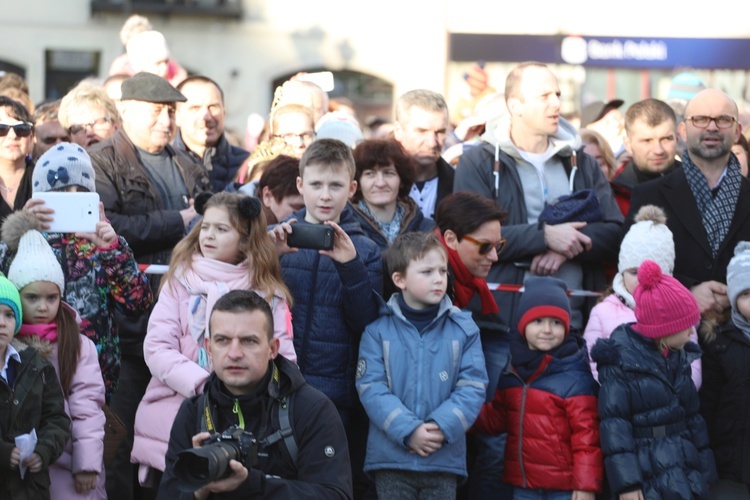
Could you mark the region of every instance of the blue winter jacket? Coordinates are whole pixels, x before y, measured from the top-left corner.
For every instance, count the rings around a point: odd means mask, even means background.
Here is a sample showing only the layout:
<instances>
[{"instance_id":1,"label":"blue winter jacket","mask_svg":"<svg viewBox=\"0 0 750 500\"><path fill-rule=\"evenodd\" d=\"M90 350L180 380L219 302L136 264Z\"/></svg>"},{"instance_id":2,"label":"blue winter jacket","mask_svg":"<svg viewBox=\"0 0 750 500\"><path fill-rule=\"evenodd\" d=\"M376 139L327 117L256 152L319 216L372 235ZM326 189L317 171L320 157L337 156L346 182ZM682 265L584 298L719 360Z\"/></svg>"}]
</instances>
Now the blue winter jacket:
<instances>
[{"instance_id":1,"label":"blue winter jacket","mask_svg":"<svg viewBox=\"0 0 750 500\"><path fill-rule=\"evenodd\" d=\"M338 408L349 408L357 404L357 397L354 382L359 342L366 325L375 320L378 314L378 295L382 290L382 269L380 251L377 245L364 235L360 226L352 217L350 210L346 209L341 214L339 225L350 237L357 251L357 258L350 262L341 264L315 250L303 249L281 256L282 275L293 296L292 319L298 366L308 383L328 396ZM306 209L302 210L289 216L304 224Z\"/></svg>"},{"instance_id":2,"label":"blue winter jacket","mask_svg":"<svg viewBox=\"0 0 750 500\"><path fill-rule=\"evenodd\" d=\"M691 377L690 362L700 355L700 349L694 343L688 343L683 350L670 351L667 358L658 350L654 341L642 336L626 324L617 328L608 339L600 339L591 350L591 357L597 363L601 388L599 394L600 436L607 477L613 494L642 489L645 499L672 499L709 498L708 485L717 478L713 454L710 449L706 425L699 411L699 397Z\"/></svg>"},{"instance_id":3,"label":"blue winter jacket","mask_svg":"<svg viewBox=\"0 0 750 500\"><path fill-rule=\"evenodd\" d=\"M474 422L484 402L488 381L478 328L468 313L454 307L447 296L442 299L437 317L420 333L403 315L398 304L398 296L394 294L387 304L382 305L379 319L367 327L361 341L356 383L361 401L370 419L365 471L388 469L450 473L466 477L466 449L465 434ZM445 434L445 441L440 449L426 457L409 452L408 442L414 430L421 424L433 420Z\"/></svg>"}]
</instances>

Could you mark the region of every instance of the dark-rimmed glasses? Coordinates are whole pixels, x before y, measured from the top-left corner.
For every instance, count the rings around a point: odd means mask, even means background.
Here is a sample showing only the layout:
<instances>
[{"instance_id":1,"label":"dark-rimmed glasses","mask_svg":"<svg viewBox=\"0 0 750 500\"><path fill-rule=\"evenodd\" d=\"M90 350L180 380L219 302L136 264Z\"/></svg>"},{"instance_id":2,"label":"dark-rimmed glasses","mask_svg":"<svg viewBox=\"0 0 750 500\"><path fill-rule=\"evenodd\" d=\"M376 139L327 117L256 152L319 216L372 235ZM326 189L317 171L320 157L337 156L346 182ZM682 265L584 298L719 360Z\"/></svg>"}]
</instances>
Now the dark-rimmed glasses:
<instances>
[{"instance_id":1,"label":"dark-rimmed glasses","mask_svg":"<svg viewBox=\"0 0 750 500\"><path fill-rule=\"evenodd\" d=\"M478 246L478 251L480 255L486 255L494 248L497 254L499 255L507 244L507 239L502 238L496 243L485 241L481 241L467 235L464 235L462 238Z\"/></svg>"},{"instance_id":2,"label":"dark-rimmed glasses","mask_svg":"<svg viewBox=\"0 0 750 500\"><path fill-rule=\"evenodd\" d=\"M712 117L703 115L697 115L685 119L686 121L690 121L694 127L703 129L708 127L711 121L713 121L719 129L726 129L732 126L736 120L733 116L725 115L721 115L716 117Z\"/></svg>"},{"instance_id":3,"label":"dark-rimmed glasses","mask_svg":"<svg viewBox=\"0 0 750 500\"><path fill-rule=\"evenodd\" d=\"M13 125L4 124L0 124L0 137L4 137L7 136L11 128L13 129L16 136L19 137L30 137L33 128L31 124L25 123L21 123Z\"/></svg>"}]
</instances>

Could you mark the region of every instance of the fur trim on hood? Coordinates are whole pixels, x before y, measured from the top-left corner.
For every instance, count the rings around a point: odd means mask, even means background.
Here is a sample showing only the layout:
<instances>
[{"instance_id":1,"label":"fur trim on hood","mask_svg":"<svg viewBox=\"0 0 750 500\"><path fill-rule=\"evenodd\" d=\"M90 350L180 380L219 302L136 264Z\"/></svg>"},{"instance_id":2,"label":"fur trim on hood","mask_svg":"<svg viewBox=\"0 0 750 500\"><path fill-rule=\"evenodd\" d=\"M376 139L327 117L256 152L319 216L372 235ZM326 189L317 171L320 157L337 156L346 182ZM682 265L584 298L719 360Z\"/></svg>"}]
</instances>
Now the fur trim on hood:
<instances>
[{"instance_id":1,"label":"fur trim on hood","mask_svg":"<svg viewBox=\"0 0 750 500\"><path fill-rule=\"evenodd\" d=\"M16 254L21 237L27 232L31 230L35 230L40 232L44 232L41 221L32 213L26 210L20 210L8 216L2 225L2 239L8 246L12 253Z\"/></svg>"},{"instance_id":2,"label":"fur trim on hood","mask_svg":"<svg viewBox=\"0 0 750 500\"><path fill-rule=\"evenodd\" d=\"M17 351L20 351L29 347L33 348L45 359L49 361L51 358L53 350L51 343L49 341L40 339L38 336L23 336L14 338L13 344ZM20 344L21 349L17 348L16 344Z\"/></svg>"}]
</instances>

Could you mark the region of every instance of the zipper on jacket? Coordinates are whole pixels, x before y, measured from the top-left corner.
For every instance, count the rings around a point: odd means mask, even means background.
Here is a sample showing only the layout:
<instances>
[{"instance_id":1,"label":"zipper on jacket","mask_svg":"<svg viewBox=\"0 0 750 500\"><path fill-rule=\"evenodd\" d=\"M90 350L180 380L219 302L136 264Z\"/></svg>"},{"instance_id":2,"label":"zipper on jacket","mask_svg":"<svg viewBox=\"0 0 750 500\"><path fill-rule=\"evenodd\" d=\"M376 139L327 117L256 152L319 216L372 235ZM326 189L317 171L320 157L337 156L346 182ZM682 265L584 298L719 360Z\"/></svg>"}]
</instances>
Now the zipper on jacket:
<instances>
[{"instance_id":1,"label":"zipper on jacket","mask_svg":"<svg viewBox=\"0 0 750 500\"><path fill-rule=\"evenodd\" d=\"M519 465L522 476L522 482L523 488L527 488L527 482L523 460L522 448L523 440L523 425L524 419L528 385L525 382L523 386L522 396L520 417L519 424L519 438L518 453Z\"/></svg>"},{"instance_id":2,"label":"zipper on jacket","mask_svg":"<svg viewBox=\"0 0 750 500\"><path fill-rule=\"evenodd\" d=\"M238 399L234 399L234 405L232 411L232 412L238 416L239 426L240 428L244 430L245 426L244 416L240 407Z\"/></svg>"},{"instance_id":3,"label":"zipper on jacket","mask_svg":"<svg viewBox=\"0 0 750 500\"><path fill-rule=\"evenodd\" d=\"M305 322L304 337L302 340L302 349L299 351L305 353L309 352L309 344L311 340L311 335L312 315L315 308L314 305L314 297L311 295L306 312ZM310 290L315 292L317 284L317 280L319 269L320 255L316 254L314 261L311 286ZM301 361L298 358L298 366L303 373L307 373L307 360L308 356L304 356Z\"/></svg>"}]
</instances>

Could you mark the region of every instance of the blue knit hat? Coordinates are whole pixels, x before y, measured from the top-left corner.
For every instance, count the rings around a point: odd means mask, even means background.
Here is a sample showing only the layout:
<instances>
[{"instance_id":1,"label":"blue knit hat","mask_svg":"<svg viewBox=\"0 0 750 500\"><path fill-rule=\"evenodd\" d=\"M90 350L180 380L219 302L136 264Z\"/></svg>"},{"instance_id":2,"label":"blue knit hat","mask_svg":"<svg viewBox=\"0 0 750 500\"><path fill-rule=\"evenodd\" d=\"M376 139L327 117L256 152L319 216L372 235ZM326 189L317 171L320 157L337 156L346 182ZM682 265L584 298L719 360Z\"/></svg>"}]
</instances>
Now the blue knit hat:
<instances>
[{"instance_id":1,"label":"blue knit hat","mask_svg":"<svg viewBox=\"0 0 750 500\"><path fill-rule=\"evenodd\" d=\"M518 306L518 329L521 335L525 335L525 328L533 320L544 317L553 317L564 323L566 336L570 329L570 303L567 294L567 286L563 281L550 277L530 277L524 283L524 290Z\"/></svg>"},{"instance_id":2,"label":"blue knit hat","mask_svg":"<svg viewBox=\"0 0 750 500\"><path fill-rule=\"evenodd\" d=\"M32 174L32 186L33 192L46 192L73 186L80 186L91 192L95 192L95 173L88 153L80 145L64 142L54 146L41 155L37 161Z\"/></svg>"},{"instance_id":3,"label":"blue knit hat","mask_svg":"<svg viewBox=\"0 0 750 500\"><path fill-rule=\"evenodd\" d=\"M15 327L14 334L19 332L22 322L22 306L19 293L15 286L6 278L0 275L0 304L9 306L13 312L15 317Z\"/></svg>"}]
</instances>

